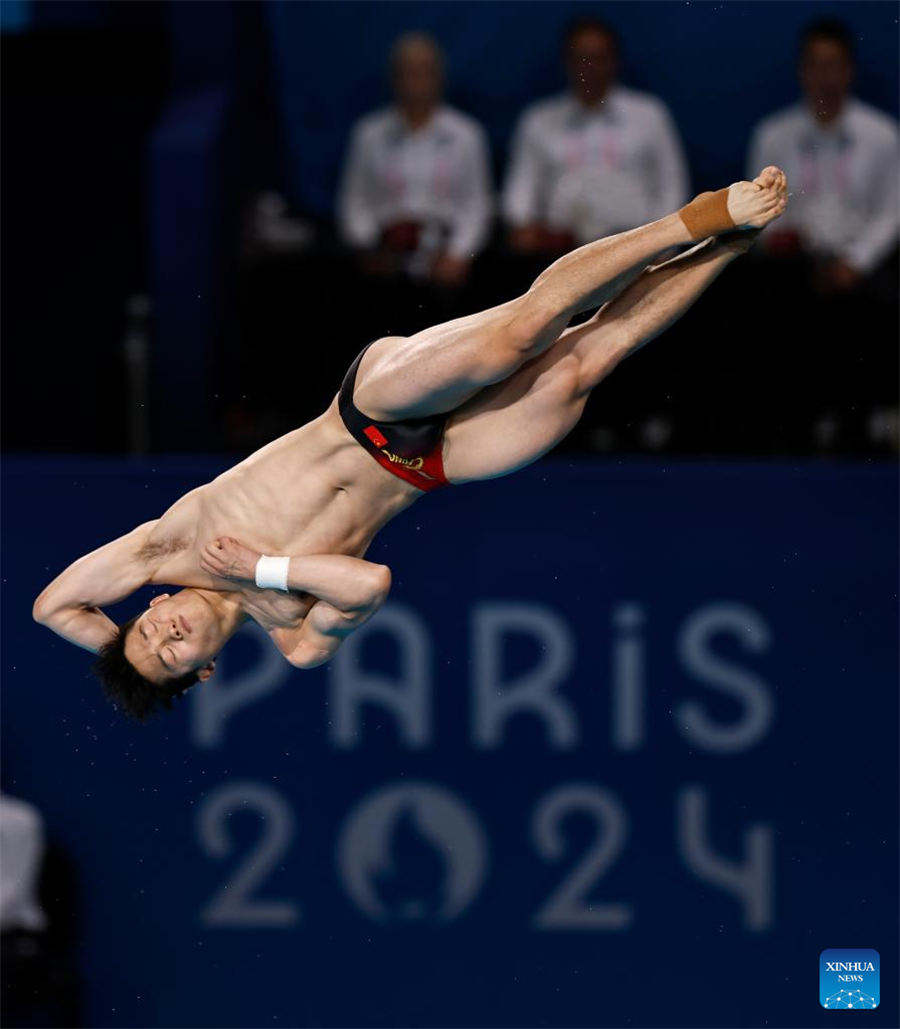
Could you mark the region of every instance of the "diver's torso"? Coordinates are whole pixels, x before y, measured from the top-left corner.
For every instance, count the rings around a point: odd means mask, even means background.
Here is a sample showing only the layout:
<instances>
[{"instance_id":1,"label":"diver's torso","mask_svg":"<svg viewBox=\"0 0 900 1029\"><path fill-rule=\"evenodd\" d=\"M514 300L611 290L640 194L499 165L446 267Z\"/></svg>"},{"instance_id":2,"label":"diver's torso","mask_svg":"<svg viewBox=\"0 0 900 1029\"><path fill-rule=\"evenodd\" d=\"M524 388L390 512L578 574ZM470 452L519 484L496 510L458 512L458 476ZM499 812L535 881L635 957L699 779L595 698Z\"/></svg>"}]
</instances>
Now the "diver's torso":
<instances>
[{"instance_id":1,"label":"diver's torso","mask_svg":"<svg viewBox=\"0 0 900 1029\"><path fill-rule=\"evenodd\" d=\"M220 535L229 535L262 553L281 555L324 553L363 556L380 527L422 495L420 490L385 471L351 437L341 421L335 402L322 416L268 444L210 482L185 495L163 514L152 530L148 543L162 555L152 582L207 588L229 588L199 568L199 554L204 544ZM288 596L274 598L283 607L304 603L300 597Z\"/></svg>"}]
</instances>

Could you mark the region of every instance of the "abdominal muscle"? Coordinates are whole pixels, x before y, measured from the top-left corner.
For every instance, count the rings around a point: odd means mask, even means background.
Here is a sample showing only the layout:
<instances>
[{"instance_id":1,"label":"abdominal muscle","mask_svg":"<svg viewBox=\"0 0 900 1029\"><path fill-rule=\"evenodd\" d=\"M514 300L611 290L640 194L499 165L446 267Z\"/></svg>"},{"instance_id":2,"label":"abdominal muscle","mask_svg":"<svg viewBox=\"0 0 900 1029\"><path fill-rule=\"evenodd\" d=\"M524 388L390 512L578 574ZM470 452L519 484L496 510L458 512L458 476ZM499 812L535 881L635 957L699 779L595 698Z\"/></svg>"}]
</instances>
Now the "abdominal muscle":
<instances>
[{"instance_id":1,"label":"abdominal muscle","mask_svg":"<svg viewBox=\"0 0 900 1029\"><path fill-rule=\"evenodd\" d=\"M363 557L379 528L422 495L421 491L383 469L349 434L340 418L335 400L322 416L268 444L215 479L183 496L154 525L148 540L150 551L157 547L164 556L150 581L173 585L232 590L245 588L207 574L198 565L203 546L220 535L230 535L256 551L272 555L341 554Z\"/></svg>"}]
</instances>

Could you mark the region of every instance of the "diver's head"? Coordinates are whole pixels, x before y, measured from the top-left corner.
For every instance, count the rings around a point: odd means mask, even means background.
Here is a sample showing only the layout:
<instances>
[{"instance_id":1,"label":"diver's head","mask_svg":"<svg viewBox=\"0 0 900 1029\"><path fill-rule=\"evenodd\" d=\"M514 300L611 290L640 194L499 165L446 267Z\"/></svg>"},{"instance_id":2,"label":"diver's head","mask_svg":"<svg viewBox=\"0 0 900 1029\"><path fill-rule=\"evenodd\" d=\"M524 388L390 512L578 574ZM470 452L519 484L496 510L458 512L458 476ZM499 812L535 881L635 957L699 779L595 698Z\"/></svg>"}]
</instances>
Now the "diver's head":
<instances>
[{"instance_id":1,"label":"diver's head","mask_svg":"<svg viewBox=\"0 0 900 1029\"><path fill-rule=\"evenodd\" d=\"M100 649L94 668L109 699L120 706L127 715L142 722L162 708L171 709L172 701L196 683L206 681L215 671L215 658L238 626L232 611L223 609L222 595L208 590L184 589L173 595L162 594L154 598L147 609L119 627L117 635Z\"/></svg>"}]
</instances>

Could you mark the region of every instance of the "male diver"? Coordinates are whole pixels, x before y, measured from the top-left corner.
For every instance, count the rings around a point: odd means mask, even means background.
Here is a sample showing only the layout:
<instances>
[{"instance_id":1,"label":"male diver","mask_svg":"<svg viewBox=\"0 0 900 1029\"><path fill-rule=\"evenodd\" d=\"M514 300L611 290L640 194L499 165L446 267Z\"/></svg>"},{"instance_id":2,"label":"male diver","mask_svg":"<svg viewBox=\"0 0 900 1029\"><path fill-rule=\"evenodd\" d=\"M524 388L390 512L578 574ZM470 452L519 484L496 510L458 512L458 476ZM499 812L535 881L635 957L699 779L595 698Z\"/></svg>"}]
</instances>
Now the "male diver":
<instances>
[{"instance_id":1,"label":"male diver","mask_svg":"<svg viewBox=\"0 0 900 1029\"><path fill-rule=\"evenodd\" d=\"M326 662L350 633L374 614L389 593L390 570L362 558L378 530L427 491L511 473L544 455L576 425L591 390L625 357L640 348L680 317L734 258L748 249L759 230L784 212L788 188L782 171L769 166L753 181L699 196L680 211L644 226L587 244L553 262L522 296L484 311L431 327L409 338L385 337L372 342L353 362L335 399L322 415L266 445L212 481L187 493L163 514L77 560L46 587L34 603L34 618L66 639L99 655L95 668L107 693L128 715L142 720L214 673L215 656L245 620L256 620L291 665L307 669ZM148 584L176 584L181 590L156 596L145 610L118 627L101 609ZM657 265L648 263L672 248L692 244L693 248ZM574 315L600 307L588 321L567 328Z\"/></svg>"}]
</instances>

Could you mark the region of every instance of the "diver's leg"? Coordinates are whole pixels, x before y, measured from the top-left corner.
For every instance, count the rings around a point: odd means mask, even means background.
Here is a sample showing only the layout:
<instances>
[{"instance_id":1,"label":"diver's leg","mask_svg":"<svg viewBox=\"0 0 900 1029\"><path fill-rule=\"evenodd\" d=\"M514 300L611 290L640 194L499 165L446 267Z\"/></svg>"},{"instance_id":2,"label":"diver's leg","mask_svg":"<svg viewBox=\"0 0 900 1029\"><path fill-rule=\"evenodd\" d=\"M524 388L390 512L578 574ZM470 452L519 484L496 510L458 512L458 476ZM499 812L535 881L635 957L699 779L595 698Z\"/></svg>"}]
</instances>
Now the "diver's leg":
<instances>
[{"instance_id":1,"label":"diver's leg","mask_svg":"<svg viewBox=\"0 0 900 1029\"><path fill-rule=\"evenodd\" d=\"M700 229L712 226L724 231L733 221L765 224L777 215L778 199L774 189L747 182L698 198L681 211L644 226L590 243L553 262L521 297L479 313L434 326L408 338L386 338L375 342L361 361L354 397L357 406L374 420L394 420L451 412L484 388L505 379L553 345L573 315L607 301L643 270L648 261L675 245L691 242Z\"/></svg>"},{"instance_id":2,"label":"diver's leg","mask_svg":"<svg viewBox=\"0 0 900 1029\"><path fill-rule=\"evenodd\" d=\"M445 435L444 471L450 481L456 483L508 474L536 460L563 439L578 422L590 391L624 359L664 331L696 301L739 252L734 244L710 240L684 254L646 272L588 321L565 331L555 346L524 366L506 381L489 388L451 415Z\"/></svg>"}]
</instances>

